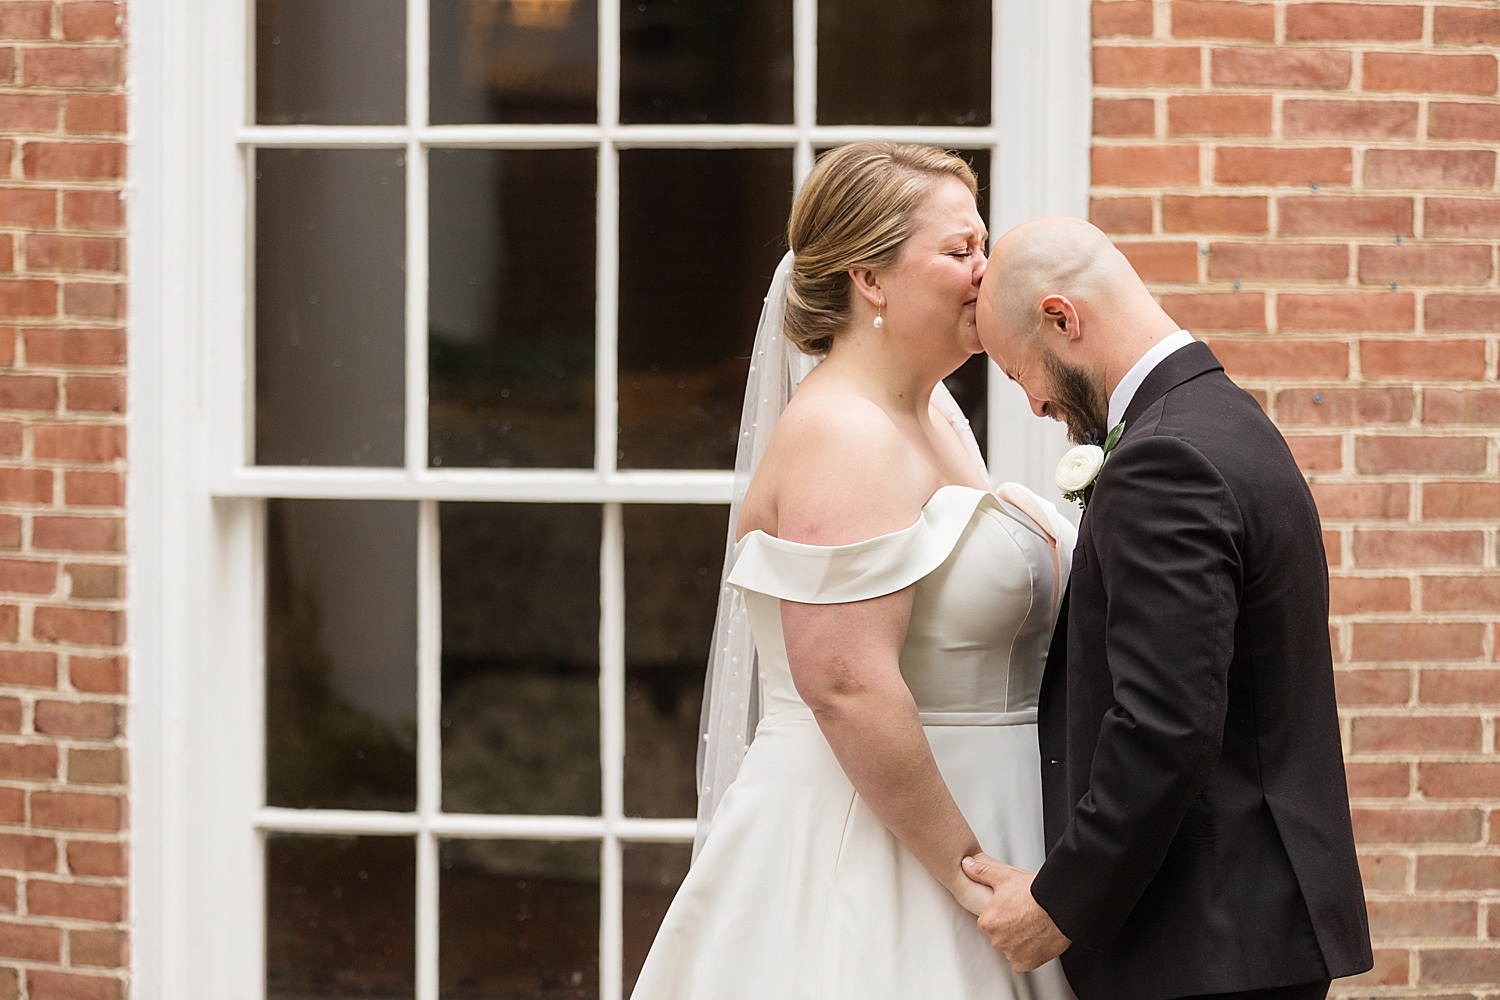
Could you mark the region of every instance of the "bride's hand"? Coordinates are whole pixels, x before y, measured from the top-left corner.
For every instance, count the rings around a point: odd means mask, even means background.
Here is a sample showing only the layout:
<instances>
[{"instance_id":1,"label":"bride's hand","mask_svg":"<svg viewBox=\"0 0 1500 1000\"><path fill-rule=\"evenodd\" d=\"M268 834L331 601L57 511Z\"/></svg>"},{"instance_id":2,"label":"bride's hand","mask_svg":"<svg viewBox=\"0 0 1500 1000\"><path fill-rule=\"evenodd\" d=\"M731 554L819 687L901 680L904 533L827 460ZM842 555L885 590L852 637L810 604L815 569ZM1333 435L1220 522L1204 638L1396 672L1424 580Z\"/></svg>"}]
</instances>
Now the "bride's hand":
<instances>
[{"instance_id":1,"label":"bride's hand","mask_svg":"<svg viewBox=\"0 0 1500 1000\"><path fill-rule=\"evenodd\" d=\"M948 887L950 891L961 906L977 917L982 916L994 893L992 888L970 878L960 870L960 874L957 880Z\"/></svg>"}]
</instances>

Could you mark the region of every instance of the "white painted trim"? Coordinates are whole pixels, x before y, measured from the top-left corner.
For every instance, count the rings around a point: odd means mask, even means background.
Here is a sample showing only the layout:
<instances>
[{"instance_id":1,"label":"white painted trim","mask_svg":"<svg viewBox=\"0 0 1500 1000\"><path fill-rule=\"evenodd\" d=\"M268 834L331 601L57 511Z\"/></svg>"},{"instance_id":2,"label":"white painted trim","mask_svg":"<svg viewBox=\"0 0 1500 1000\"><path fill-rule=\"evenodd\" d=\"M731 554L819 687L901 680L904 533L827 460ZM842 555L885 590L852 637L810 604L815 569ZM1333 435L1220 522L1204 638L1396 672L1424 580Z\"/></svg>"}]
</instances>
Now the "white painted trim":
<instances>
[{"instance_id":1,"label":"white painted trim","mask_svg":"<svg viewBox=\"0 0 1500 1000\"><path fill-rule=\"evenodd\" d=\"M602 839L609 835L629 842L690 842L694 837L695 821L690 819L646 819L618 816L614 818L559 816L496 816L472 814L407 813L355 810L309 810L268 807L254 810L254 825L265 832L366 834L371 835L410 835L427 832L441 838L580 840Z\"/></svg>"},{"instance_id":2,"label":"white painted trim","mask_svg":"<svg viewBox=\"0 0 1500 1000\"><path fill-rule=\"evenodd\" d=\"M427 465L428 443L427 381L428 341L429 241L428 154L418 135L426 123L429 98L429 3L409 1L407 24L407 119L409 126L405 160L406 194L405 218L406 222L405 423L405 469L418 473ZM437 1000L435 995L419 1000Z\"/></svg>"},{"instance_id":3,"label":"white painted trim","mask_svg":"<svg viewBox=\"0 0 1500 1000\"><path fill-rule=\"evenodd\" d=\"M604 506L601 541L600 574L600 740L604 836L601 846L601 935L600 948L601 1000L621 1000L623 919L622 864L618 832L624 818L626 673L625 656L626 611L623 510L618 502Z\"/></svg>"},{"instance_id":4,"label":"white painted trim","mask_svg":"<svg viewBox=\"0 0 1500 1000\"><path fill-rule=\"evenodd\" d=\"M596 196L596 226L595 469L606 478L616 469L618 453L618 234L619 230L618 153L609 136L617 129L619 109L619 84L620 0L599 0L599 41L597 110L599 115Z\"/></svg>"},{"instance_id":5,"label":"white painted trim","mask_svg":"<svg viewBox=\"0 0 1500 1000\"><path fill-rule=\"evenodd\" d=\"M418 837L422 896L434 898L438 837L584 839L602 843L605 883L616 884L622 841L689 842L694 821L630 819L612 791L600 817L442 815L434 776L440 767L436 729L438 666L437 500L573 501L611 504L601 561L601 708L614 718L601 731L601 753L611 789L622 781L622 578L617 504L632 502L725 502L731 485L728 473L591 470L434 470L422 468L321 470L248 467L251 294L251 157L254 146L388 146L408 149L410 190L421 186L412 150L431 145L510 147L594 146L601 150L600 336L611 343L599 356L600 377L613 372L615 227L615 151L636 146L792 146L796 181L811 168L813 146L876 136L992 150L992 230L1037 214L1086 212L1089 91L1087 0L996 0L995 123L981 128L826 127L815 124L816 1L794 0L794 124L790 126L618 126L618 0L601 0L600 126L426 126L414 112L408 126L368 129L250 127L248 0L133 0L129 86L131 119L130 508L132 940L133 994L168 1000L258 1000L263 996L262 837L272 831L385 833ZM259 553L263 547L262 502L266 496L399 498L423 501L419 547L419 715L430 735L418 745L424 799L412 815L261 808L261 764L262 700ZM1044 487L1046 447L994 379L991 392L992 464L1010 477ZM436 912L428 905L419 920L420 1000L435 996ZM426 318L410 277L408 361L425 358ZM605 919L600 930L606 984L618 973L619 923ZM418 255L425 205L408 205L410 253ZM613 456L613 387L597 401L612 430L597 442ZM412 8L409 38L415 48L425 20ZM426 53L408 53L415 74ZM410 83L409 105L425 84Z\"/></svg>"},{"instance_id":6,"label":"white painted trim","mask_svg":"<svg viewBox=\"0 0 1500 1000\"><path fill-rule=\"evenodd\" d=\"M211 372L243 370L242 337L246 320L243 167L233 128L244 106L248 41L239 0L140 0L132 3L127 83L130 109L129 252L131 256L128 496L130 654L132 995L144 997L252 999L261 995L259 912L224 903L254 897L260 881L258 834L248 821L259 793L259 761L240 750L259 728L258 631L241 627L259 607L255 573L224 573L229 566L253 566L258 532L253 503L211 500L212 462L227 451L212 412L222 398Z\"/></svg>"},{"instance_id":7,"label":"white painted trim","mask_svg":"<svg viewBox=\"0 0 1500 1000\"><path fill-rule=\"evenodd\" d=\"M619 206L618 185L619 163L618 154L612 143L605 141L598 148L596 197L597 205L596 242L595 446L595 474L607 482L616 479L618 451L618 259Z\"/></svg>"},{"instance_id":8,"label":"white painted trim","mask_svg":"<svg viewBox=\"0 0 1500 1000\"><path fill-rule=\"evenodd\" d=\"M992 100L999 137L992 163L991 234L996 238L1022 221L1049 215L1087 217L1090 165L1092 76L1089 0L996 0L993 43ZM1056 463L1069 446L1062 425L1034 418L1023 392L991 364L989 403L989 463L992 479L1018 481L1053 501L1072 518L1079 515L1075 506L1063 500L1054 478Z\"/></svg>"},{"instance_id":9,"label":"white painted trim","mask_svg":"<svg viewBox=\"0 0 1500 1000\"><path fill-rule=\"evenodd\" d=\"M247 126L236 131L237 140L241 145L301 148L353 147L401 147L412 141L441 146L546 147L590 146L608 140L622 147L711 147L792 146L805 139L821 146L874 137L960 147L984 147L997 142L1001 131L994 127L939 126L823 126L799 121L791 125L732 124L728 125L675 124L671 125L449 125L417 127L397 126Z\"/></svg>"},{"instance_id":10,"label":"white painted trim","mask_svg":"<svg viewBox=\"0 0 1500 1000\"><path fill-rule=\"evenodd\" d=\"M817 45L817 0L793 0L793 74L794 131L798 139L794 156L794 190L799 190L813 167L816 124Z\"/></svg>"},{"instance_id":11,"label":"white painted trim","mask_svg":"<svg viewBox=\"0 0 1500 1000\"><path fill-rule=\"evenodd\" d=\"M541 502L670 502L729 503L733 473L717 471L653 471L598 473L592 471L483 469L426 470L413 474L400 470L358 469L306 469L295 467L248 467L215 487L215 497L274 497L343 499L442 499Z\"/></svg>"},{"instance_id":12,"label":"white painted trim","mask_svg":"<svg viewBox=\"0 0 1500 1000\"><path fill-rule=\"evenodd\" d=\"M441 557L438 504L425 500L419 505L417 569L418 580L417 723L418 822L416 888L416 957L417 965L416 1000L438 1000L439 884L439 847L432 825L441 813Z\"/></svg>"}]
</instances>

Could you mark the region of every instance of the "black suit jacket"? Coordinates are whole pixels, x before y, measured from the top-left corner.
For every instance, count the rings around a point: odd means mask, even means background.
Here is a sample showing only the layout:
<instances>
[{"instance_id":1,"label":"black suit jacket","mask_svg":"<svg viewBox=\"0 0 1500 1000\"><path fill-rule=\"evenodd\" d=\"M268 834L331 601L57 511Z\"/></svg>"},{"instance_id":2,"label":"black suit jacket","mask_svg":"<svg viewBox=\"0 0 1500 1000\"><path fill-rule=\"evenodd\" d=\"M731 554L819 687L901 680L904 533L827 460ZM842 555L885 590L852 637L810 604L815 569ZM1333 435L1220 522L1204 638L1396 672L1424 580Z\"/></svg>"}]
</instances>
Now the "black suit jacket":
<instances>
[{"instance_id":1,"label":"black suit jacket","mask_svg":"<svg viewBox=\"0 0 1500 1000\"><path fill-rule=\"evenodd\" d=\"M1351 827L1336 708L1328 625L1328 581L1320 525L1311 493L1282 437L1254 400L1230 381L1206 344L1194 343L1171 354L1148 375L1126 411L1124 435L1099 474L1080 529L1066 600L1044 676L1039 705L1047 859L1033 883L1032 894L1074 944L1062 957L1065 970L1080 1000L1148 1000L1259 989L1352 975L1372 967L1366 913Z\"/></svg>"}]
</instances>

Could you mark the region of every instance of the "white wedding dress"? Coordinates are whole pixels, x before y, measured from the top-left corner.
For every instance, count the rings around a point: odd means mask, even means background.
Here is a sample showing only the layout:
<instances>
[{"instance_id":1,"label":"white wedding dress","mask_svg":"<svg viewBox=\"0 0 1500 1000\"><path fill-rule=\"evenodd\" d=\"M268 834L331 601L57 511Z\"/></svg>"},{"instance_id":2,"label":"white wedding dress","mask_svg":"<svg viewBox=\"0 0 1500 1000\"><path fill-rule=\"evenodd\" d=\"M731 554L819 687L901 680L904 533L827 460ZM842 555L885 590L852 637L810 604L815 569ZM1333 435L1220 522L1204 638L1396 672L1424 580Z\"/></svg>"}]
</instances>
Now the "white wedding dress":
<instances>
[{"instance_id":1,"label":"white wedding dress","mask_svg":"<svg viewBox=\"0 0 1500 1000\"><path fill-rule=\"evenodd\" d=\"M986 853L1034 872L1044 859L1036 714L1037 695L1075 530L1050 504L1012 483L1000 490L1012 503L967 486L946 486L931 497L913 526L857 543L830 547L793 543L754 530L737 544L728 581L746 601L759 660L762 719L737 775L720 802L702 850L670 907L632 995L633 1000L1010 1000L1071 1000L1073 995L1056 960L1036 972L1016 975L960 906L879 821L854 790L793 684L781 631L780 601L839 603L870 599L916 585L915 602L900 663L943 777Z\"/></svg>"}]
</instances>

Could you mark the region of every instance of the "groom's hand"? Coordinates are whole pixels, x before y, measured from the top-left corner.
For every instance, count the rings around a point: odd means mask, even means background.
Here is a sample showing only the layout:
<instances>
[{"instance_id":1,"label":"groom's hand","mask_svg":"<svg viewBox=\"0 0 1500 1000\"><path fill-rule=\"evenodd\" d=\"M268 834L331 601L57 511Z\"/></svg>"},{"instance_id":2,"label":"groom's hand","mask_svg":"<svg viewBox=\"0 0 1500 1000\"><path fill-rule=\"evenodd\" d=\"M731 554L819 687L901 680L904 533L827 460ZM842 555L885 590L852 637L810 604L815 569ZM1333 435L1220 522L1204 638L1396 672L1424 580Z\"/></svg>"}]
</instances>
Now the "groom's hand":
<instances>
[{"instance_id":1,"label":"groom's hand","mask_svg":"<svg viewBox=\"0 0 1500 1000\"><path fill-rule=\"evenodd\" d=\"M993 947L1007 955L1015 972L1029 972L1062 954L1071 944L1031 894L1030 887L1035 875L981 854L964 860L963 867L968 877L995 890L990 902L978 921L980 929L990 937Z\"/></svg>"}]
</instances>

